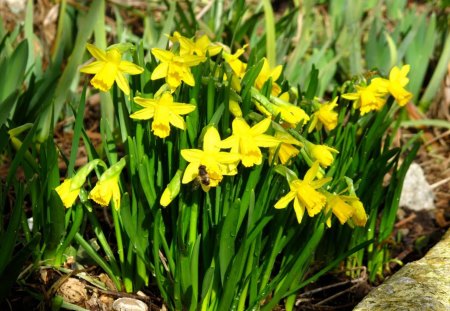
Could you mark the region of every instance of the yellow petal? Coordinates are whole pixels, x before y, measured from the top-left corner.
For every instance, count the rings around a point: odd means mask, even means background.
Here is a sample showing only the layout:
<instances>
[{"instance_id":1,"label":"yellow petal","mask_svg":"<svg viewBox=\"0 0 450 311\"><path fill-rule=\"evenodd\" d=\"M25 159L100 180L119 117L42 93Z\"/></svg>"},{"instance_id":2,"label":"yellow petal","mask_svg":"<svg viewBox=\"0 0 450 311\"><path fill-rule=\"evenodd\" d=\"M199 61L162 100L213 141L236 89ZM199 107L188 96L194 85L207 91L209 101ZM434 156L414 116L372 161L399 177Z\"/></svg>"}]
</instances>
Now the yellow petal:
<instances>
[{"instance_id":1,"label":"yellow petal","mask_svg":"<svg viewBox=\"0 0 450 311\"><path fill-rule=\"evenodd\" d=\"M127 61L121 61L119 65L119 70L125 73L131 74L132 75L141 74L144 70L143 68L131 62Z\"/></svg>"},{"instance_id":2,"label":"yellow petal","mask_svg":"<svg viewBox=\"0 0 450 311\"><path fill-rule=\"evenodd\" d=\"M258 123L252 127L251 126L250 132L252 136L254 136L265 133L268 129L271 123L271 119L270 118L266 118Z\"/></svg>"},{"instance_id":3,"label":"yellow petal","mask_svg":"<svg viewBox=\"0 0 450 311\"><path fill-rule=\"evenodd\" d=\"M296 195L296 193L292 191L286 195L281 198L274 206L277 209L281 209L286 208L290 201L292 201Z\"/></svg>"},{"instance_id":4,"label":"yellow petal","mask_svg":"<svg viewBox=\"0 0 450 311\"><path fill-rule=\"evenodd\" d=\"M183 115L188 114L196 109L196 106L191 104L175 103L171 105L170 104L170 109L176 114Z\"/></svg>"},{"instance_id":5,"label":"yellow petal","mask_svg":"<svg viewBox=\"0 0 450 311\"><path fill-rule=\"evenodd\" d=\"M160 63L153 71L150 79L153 80L155 80L166 77L168 73L168 69L169 67L167 63Z\"/></svg>"},{"instance_id":6,"label":"yellow petal","mask_svg":"<svg viewBox=\"0 0 450 311\"><path fill-rule=\"evenodd\" d=\"M134 119L143 120L147 120L153 118L154 114L155 111L153 107L148 107L150 108L145 108L138 111L130 115L130 118Z\"/></svg>"},{"instance_id":7,"label":"yellow petal","mask_svg":"<svg viewBox=\"0 0 450 311\"><path fill-rule=\"evenodd\" d=\"M174 125L173 126L178 128L184 130L186 129L186 125L183 118L180 116L172 112L170 112L168 117L170 124Z\"/></svg>"},{"instance_id":8,"label":"yellow petal","mask_svg":"<svg viewBox=\"0 0 450 311\"><path fill-rule=\"evenodd\" d=\"M103 61L107 61L106 54L104 51L89 43L88 44L87 42L86 47L92 56L97 59Z\"/></svg>"},{"instance_id":9,"label":"yellow petal","mask_svg":"<svg viewBox=\"0 0 450 311\"><path fill-rule=\"evenodd\" d=\"M220 149L220 145L221 141L219 133L215 127L211 126L207 130L204 136L203 146L203 150L206 151L219 151Z\"/></svg>"},{"instance_id":10,"label":"yellow petal","mask_svg":"<svg viewBox=\"0 0 450 311\"><path fill-rule=\"evenodd\" d=\"M122 73L118 72L116 76L115 80L119 88L123 91L125 95L129 95L130 94L130 90L129 86L128 81L124 76Z\"/></svg>"},{"instance_id":11,"label":"yellow petal","mask_svg":"<svg viewBox=\"0 0 450 311\"><path fill-rule=\"evenodd\" d=\"M90 74L95 74L101 70L105 64L105 62L101 61L95 61L91 63L83 66L80 68L80 72Z\"/></svg>"},{"instance_id":12,"label":"yellow petal","mask_svg":"<svg viewBox=\"0 0 450 311\"><path fill-rule=\"evenodd\" d=\"M297 197L295 197L294 202L294 209L298 223L300 224L304 215L305 211L305 207L301 205L301 204Z\"/></svg>"},{"instance_id":13,"label":"yellow petal","mask_svg":"<svg viewBox=\"0 0 450 311\"><path fill-rule=\"evenodd\" d=\"M200 162L205 152L199 149L184 149L180 151L181 156L187 161L190 162Z\"/></svg>"},{"instance_id":14,"label":"yellow petal","mask_svg":"<svg viewBox=\"0 0 450 311\"><path fill-rule=\"evenodd\" d=\"M117 67L113 64L109 63L105 63L105 66L95 75L91 81L91 84L96 88L100 90L105 92L109 90L112 86L115 80L115 78L117 74Z\"/></svg>"},{"instance_id":15,"label":"yellow petal","mask_svg":"<svg viewBox=\"0 0 450 311\"><path fill-rule=\"evenodd\" d=\"M255 144L261 147L273 147L278 146L278 145L280 142L280 140L274 137L269 135L262 134L255 137L254 136L254 140Z\"/></svg>"},{"instance_id":16,"label":"yellow petal","mask_svg":"<svg viewBox=\"0 0 450 311\"><path fill-rule=\"evenodd\" d=\"M71 190L71 179L65 179L63 183L57 187L55 189L61 199L61 200L66 208L70 208L74 203L79 195L80 189Z\"/></svg>"},{"instance_id":17,"label":"yellow petal","mask_svg":"<svg viewBox=\"0 0 450 311\"><path fill-rule=\"evenodd\" d=\"M174 55L172 52L157 48L152 48L151 53L158 59L162 62L167 62L165 63L172 61Z\"/></svg>"},{"instance_id":18,"label":"yellow petal","mask_svg":"<svg viewBox=\"0 0 450 311\"><path fill-rule=\"evenodd\" d=\"M183 176L182 183L185 184L190 182L195 179L198 175L199 165L200 165L199 162L191 162L187 166Z\"/></svg>"}]
</instances>

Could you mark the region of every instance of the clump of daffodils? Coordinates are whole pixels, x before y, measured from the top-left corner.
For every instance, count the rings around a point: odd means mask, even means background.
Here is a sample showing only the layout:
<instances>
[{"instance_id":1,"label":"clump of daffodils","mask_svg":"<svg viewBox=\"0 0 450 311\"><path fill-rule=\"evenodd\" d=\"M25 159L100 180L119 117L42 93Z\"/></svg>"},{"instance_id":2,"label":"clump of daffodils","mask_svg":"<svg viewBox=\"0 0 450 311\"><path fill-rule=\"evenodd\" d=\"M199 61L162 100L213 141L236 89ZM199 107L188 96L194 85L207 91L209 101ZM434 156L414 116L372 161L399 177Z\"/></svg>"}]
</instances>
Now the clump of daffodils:
<instances>
[{"instance_id":1,"label":"clump of daffodils","mask_svg":"<svg viewBox=\"0 0 450 311\"><path fill-rule=\"evenodd\" d=\"M220 133L215 124L206 125L199 139L203 144L197 148L187 148L180 150L180 157L184 160L161 195L160 204L165 207L172 203L185 185L196 181L205 192L219 186L225 177L236 175L240 171L263 164L266 159L270 165L277 165L278 170L286 179L289 191L274 203L275 209L285 209L292 203L299 224L307 213L310 218L323 213L326 224L330 227L333 214L341 224L364 226L368 219L362 203L353 191L346 194L333 192L327 187L333 177L325 177L327 168L331 168L340 151L332 146L312 142L310 138L314 132L324 136L341 126L338 122L338 109L343 106L342 99L353 101L353 108L362 115L379 110L384 106L389 95L393 96L399 106L403 106L413 97L405 88L408 82L409 65L392 68L388 80L380 76L361 84L354 85L355 91L337 96L327 101L317 98L311 101L301 100L295 90L286 88L282 81L283 66L270 63L265 57L257 65L260 70L250 87L251 111L243 112L240 93L245 86L243 82L251 67L245 62L244 56L248 51L247 44L233 52L230 48L213 42L205 35L194 38L187 38L176 32L169 38L172 44L169 50L154 48L149 51L159 63L149 72L150 80L165 81L155 94L140 94L132 99L136 105L129 117L137 122L151 122L151 132L159 139L166 139L174 132L186 130L189 126L184 117L204 108L204 103L186 103L177 101L181 88L193 88L207 78L213 78L218 83L228 83L237 96L229 99L228 108L234 118L230 121L228 133ZM87 49L97 60L81 68L82 72L94 74L90 84L102 91L109 91L115 82L127 96L131 93L125 74L137 75L148 69L122 59L123 51L113 47L103 51L88 43ZM124 165L123 161L119 166L114 166L106 170L88 196L103 207L112 203L117 209L120 205L120 188L118 184L118 177ZM82 177L67 179L56 189L66 207L72 206L75 201L87 175L85 171ZM192 69L205 63L212 68L222 67L226 74L204 77L194 74ZM294 171L293 162L306 164L308 168L302 178Z\"/></svg>"}]
</instances>

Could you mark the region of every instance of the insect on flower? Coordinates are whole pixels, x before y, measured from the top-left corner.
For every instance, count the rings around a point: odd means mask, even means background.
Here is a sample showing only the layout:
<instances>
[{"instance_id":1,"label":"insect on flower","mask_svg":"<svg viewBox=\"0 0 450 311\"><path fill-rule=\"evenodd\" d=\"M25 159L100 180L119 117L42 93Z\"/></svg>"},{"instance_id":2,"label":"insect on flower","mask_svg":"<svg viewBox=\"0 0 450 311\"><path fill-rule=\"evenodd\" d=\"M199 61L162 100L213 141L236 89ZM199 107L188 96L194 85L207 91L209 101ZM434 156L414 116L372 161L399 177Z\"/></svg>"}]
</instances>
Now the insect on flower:
<instances>
[{"instance_id":1,"label":"insect on flower","mask_svg":"<svg viewBox=\"0 0 450 311\"><path fill-rule=\"evenodd\" d=\"M209 186L210 184L210 178L206 169L206 166L204 165L200 165L198 169L198 176L199 182L206 186Z\"/></svg>"}]
</instances>

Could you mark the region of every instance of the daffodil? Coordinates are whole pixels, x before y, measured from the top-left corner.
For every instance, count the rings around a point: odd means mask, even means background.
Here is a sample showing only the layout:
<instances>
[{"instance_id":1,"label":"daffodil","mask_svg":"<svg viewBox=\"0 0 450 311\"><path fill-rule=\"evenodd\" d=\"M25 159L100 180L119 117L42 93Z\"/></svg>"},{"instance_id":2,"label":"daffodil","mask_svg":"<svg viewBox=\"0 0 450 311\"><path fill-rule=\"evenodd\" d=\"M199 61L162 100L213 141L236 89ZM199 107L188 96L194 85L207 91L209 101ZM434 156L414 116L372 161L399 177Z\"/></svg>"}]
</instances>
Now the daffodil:
<instances>
[{"instance_id":1,"label":"daffodil","mask_svg":"<svg viewBox=\"0 0 450 311\"><path fill-rule=\"evenodd\" d=\"M280 97L272 96L270 101L255 88L251 88L251 95L258 110L267 116L274 118L279 115L282 120L292 127L296 127L301 121L305 122L309 121L309 117L304 110L297 106L285 101L288 96L284 92Z\"/></svg>"},{"instance_id":2,"label":"daffodil","mask_svg":"<svg viewBox=\"0 0 450 311\"><path fill-rule=\"evenodd\" d=\"M274 96L278 96L281 92L281 87L277 84L274 82L280 77L282 70L282 66L280 65L276 66L275 68L271 69L268 61L266 58L263 58L263 66L255 82L255 87L259 90L261 90L266 82L270 79L272 79L272 89L271 94Z\"/></svg>"},{"instance_id":3,"label":"daffodil","mask_svg":"<svg viewBox=\"0 0 450 311\"><path fill-rule=\"evenodd\" d=\"M222 47L218 45L212 43L206 35L203 35L194 41L191 39L181 36L177 38L180 44L180 55L184 56L185 55L194 55L203 56L206 61L206 55L212 56L217 55L222 49Z\"/></svg>"},{"instance_id":4,"label":"daffodil","mask_svg":"<svg viewBox=\"0 0 450 311\"><path fill-rule=\"evenodd\" d=\"M342 224L346 223L349 218L353 215L355 210L353 206L346 201L344 196L341 196L333 194L329 194L327 197L327 202L326 209L327 211L331 210L333 214L337 217L340 223ZM331 214L326 221L328 227L331 227Z\"/></svg>"},{"instance_id":5,"label":"daffodil","mask_svg":"<svg viewBox=\"0 0 450 311\"><path fill-rule=\"evenodd\" d=\"M392 68L389 75L389 79L378 78L374 78L371 83L375 83L379 85L393 96L396 100L400 106L404 106L411 100L413 95L404 88L409 82L407 75L410 69L410 65L404 65L401 69L396 66Z\"/></svg>"},{"instance_id":6,"label":"daffodil","mask_svg":"<svg viewBox=\"0 0 450 311\"><path fill-rule=\"evenodd\" d=\"M81 188L76 187L72 187L72 179L68 178L64 180L62 184L55 188L55 190L61 199L61 200L66 208L70 208L75 202L80 192Z\"/></svg>"},{"instance_id":7,"label":"daffodil","mask_svg":"<svg viewBox=\"0 0 450 311\"><path fill-rule=\"evenodd\" d=\"M317 145L305 140L305 144L306 150L309 156L311 157L312 161L318 161L321 166L324 167L328 167L334 162L334 158L333 153L340 153L336 149L329 147L325 145Z\"/></svg>"},{"instance_id":8,"label":"daffodil","mask_svg":"<svg viewBox=\"0 0 450 311\"><path fill-rule=\"evenodd\" d=\"M87 177L94 168L98 165L105 167L105 165L103 161L99 159L95 159L82 166L72 178L68 178L64 180L62 184L55 188L55 190L66 208L70 208L75 202Z\"/></svg>"},{"instance_id":9,"label":"daffodil","mask_svg":"<svg viewBox=\"0 0 450 311\"><path fill-rule=\"evenodd\" d=\"M331 210L333 214L337 217L340 223L343 224L347 222L354 225L364 227L367 221L367 215L364 209L363 205L360 201L359 198L353 195L348 196L344 195L328 194L327 197L327 201L326 210L329 211ZM331 228L331 214L326 221L327 226Z\"/></svg>"},{"instance_id":10,"label":"daffodil","mask_svg":"<svg viewBox=\"0 0 450 311\"><path fill-rule=\"evenodd\" d=\"M144 108L130 115L131 118L135 119L144 120L153 119L152 126L152 130L155 135L161 138L169 137L170 131L170 124L180 129L184 130L186 126L185 122L181 116L189 113L195 110L197 106L190 104L179 103L173 101L173 97L169 92L165 92L159 99L150 99L139 97L135 97L134 100L136 103Z\"/></svg>"},{"instance_id":11,"label":"daffodil","mask_svg":"<svg viewBox=\"0 0 450 311\"><path fill-rule=\"evenodd\" d=\"M343 98L354 101L354 108L358 109L359 107L361 115L363 115L370 111L374 110L378 111L383 107L386 102L384 95L385 93L383 89L378 83L372 83L368 86L355 86L356 90L356 93L347 93L342 95Z\"/></svg>"},{"instance_id":12,"label":"daffodil","mask_svg":"<svg viewBox=\"0 0 450 311\"><path fill-rule=\"evenodd\" d=\"M352 216L352 220L355 225L357 226L364 227L366 224L368 217L366 213L363 205L361 201L357 200L353 200L349 203L354 207L354 212Z\"/></svg>"},{"instance_id":13,"label":"daffodil","mask_svg":"<svg viewBox=\"0 0 450 311\"><path fill-rule=\"evenodd\" d=\"M240 49L238 49L234 54L226 53L228 52L223 52L223 57L225 60L230 66L233 71L236 75L237 77L242 78L245 74L247 66L247 64L238 59L245 51L245 47L246 49L247 45L244 45L244 47Z\"/></svg>"},{"instance_id":14,"label":"daffodil","mask_svg":"<svg viewBox=\"0 0 450 311\"><path fill-rule=\"evenodd\" d=\"M188 85L193 86L195 85L195 81L190 69L190 67L197 65L205 60L205 56L187 55L176 55L172 52L156 48L152 48L152 53L156 58L160 60L160 64L152 71L151 80L156 80L161 78L165 78L166 82L173 91L180 85L182 81Z\"/></svg>"},{"instance_id":15,"label":"daffodil","mask_svg":"<svg viewBox=\"0 0 450 311\"><path fill-rule=\"evenodd\" d=\"M120 198L121 198L119 185L118 184L119 180L119 176L115 176L106 180L99 180L89 194L89 198L93 200L98 204L102 206L108 206L112 198L114 203L114 207L119 210L120 204Z\"/></svg>"},{"instance_id":16,"label":"daffodil","mask_svg":"<svg viewBox=\"0 0 450 311\"><path fill-rule=\"evenodd\" d=\"M312 217L321 212L325 205L327 200L325 195L318 191L316 191L332 179L331 178L315 179L319 169L319 163L316 161L306 173L303 180L299 179L294 179L289 183L290 191L287 195L284 196L273 206L277 209L281 209L286 208L289 203L294 199L294 211L295 211L298 223L301 223L306 208L309 216Z\"/></svg>"},{"instance_id":17,"label":"daffodil","mask_svg":"<svg viewBox=\"0 0 450 311\"><path fill-rule=\"evenodd\" d=\"M271 123L271 119L267 118L261 121L252 127L249 126L244 119L238 117L233 120L232 127L232 135L221 142L221 148L231 148L231 153L237 153L241 155L242 164L247 167L250 167L254 165L258 165L262 163L262 155L260 147L274 147L278 145L280 141L272 136L264 134L268 129Z\"/></svg>"},{"instance_id":18,"label":"daffodil","mask_svg":"<svg viewBox=\"0 0 450 311\"><path fill-rule=\"evenodd\" d=\"M298 155L300 151L294 146L303 146L303 144L287 132L278 124L274 124L275 133L274 137L280 141L279 147L273 147L269 148L269 163L272 163L274 158L275 153L278 149L277 157L283 165L288 163L290 159ZM274 163L278 163L277 158Z\"/></svg>"},{"instance_id":19,"label":"daffodil","mask_svg":"<svg viewBox=\"0 0 450 311\"><path fill-rule=\"evenodd\" d=\"M310 124L308 129L308 133L311 133L314 128L320 131L323 125L328 132L336 128L338 119L338 113L334 111L334 108L337 107L337 101L338 97L335 97L333 101L323 104L321 104L319 109L312 115Z\"/></svg>"},{"instance_id":20,"label":"daffodil","mask_svg":"<svg viewBox=\"0 0 450 311\"><path fill-rule=\"evenodd\" d=\"M116 82L119 88L127 95L129 95L130 91L128 80L125 78L124 74L129 74L134 75L142 73L144 69L131 62L122 60L122 54L119 49L114 48L104 51L91 44L87 43L87 49L97 60L80 68L81 73L96 74L91 80L91 84L98 89L105 92L111 88L114 82Z\"/></svg>"},{"instance_id":21,"label":"daffodil","mask_svg":"<svg viewBox=\"0 0 450 311\"><path fill-rule=\"evenodd\" d=\"M189 163L183 175L182 183L185 184L202 177L199 171L202 170L207 174L209 180L200 180L200 185L204 191L208 191L212 187L216 187L221 181L224 175L233 175L237 174L237 165L240 159L239 154L220 151L221 147L220 145L221 141L220 136L216 128L211 126L206 131L203 141L203 150L199 149L185 149L181 150L181 156ZM204 166L201 169L200 166Z\"/></svg>"},{"instance_id":22,"label":"daffodil","mask_svg":"<svg viewBox=\"0 0 450 311\"><path fill-rule=\"evenodd\" d=\"M102 206L108 206L111 200L113 201L115 209L118 210L120 207L120 201L121 197L119 185L118 183L120 174L126 163L124 157L121 160L113 165L102 174L99 179L95 186L89 194L89 198L93 200L97 203Z\"/></svg>"}]
</instances>

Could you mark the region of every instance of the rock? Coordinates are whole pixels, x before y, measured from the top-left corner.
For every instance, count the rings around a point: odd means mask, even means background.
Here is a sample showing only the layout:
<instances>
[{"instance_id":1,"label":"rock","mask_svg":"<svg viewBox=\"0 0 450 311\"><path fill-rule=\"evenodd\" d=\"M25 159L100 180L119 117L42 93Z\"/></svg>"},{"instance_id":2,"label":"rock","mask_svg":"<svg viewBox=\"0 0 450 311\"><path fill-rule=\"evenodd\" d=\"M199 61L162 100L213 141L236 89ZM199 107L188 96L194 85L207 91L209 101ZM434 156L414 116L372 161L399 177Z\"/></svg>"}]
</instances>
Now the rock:
<instances>
[{"instance_id":1,"label":"rock","mask_svg":"<svg viewBox=\"0 0 450 311\"><path fill-rule=\"evenodd\" d=\"M129 298L120 298L116 300L115 300L113 304L113 310L118 311L146 311L148 310L148 306L143 302L137 299Z\"/></svg>"},{"instance_id":2,"label":"rock","mask_svg":"<svg viewBox=\"0 0 450 311\"><path fill-rule=\"evenodd\" d=\"M58 290L59 295L66 301L70 303L76 304L83 305L87 298L87 292L85 288L85 284L77 279L73 278L68 278L60 287Z\"/></svg>"},{"instance_id":3,"label":"rock","mask_svg":"<svg viewBox=\"0 0 450 311\"><path fill-rule=\"evenodd\" d=\"M448 231L441 241L430 250L424 258L406 265L381 285L373 290L355 307L354 311L381 311L406 310L410 311L443 310L450 310L450 264L450 231Z\"/></svg>"},{"instance_id":4,"label":"rock","mask_svg":"<svg viewBox=\"0 0 450 311\"><path fill-rule=\"evenodd\" d=\"M404 182L399 205L401 207L406 207L413 211L420 211L424 210L431 211L435 210L434 198L432 190L430 186L426 180L422 168L416 163L412 163L407 172Z\"/></svg>"}]
</instances>

